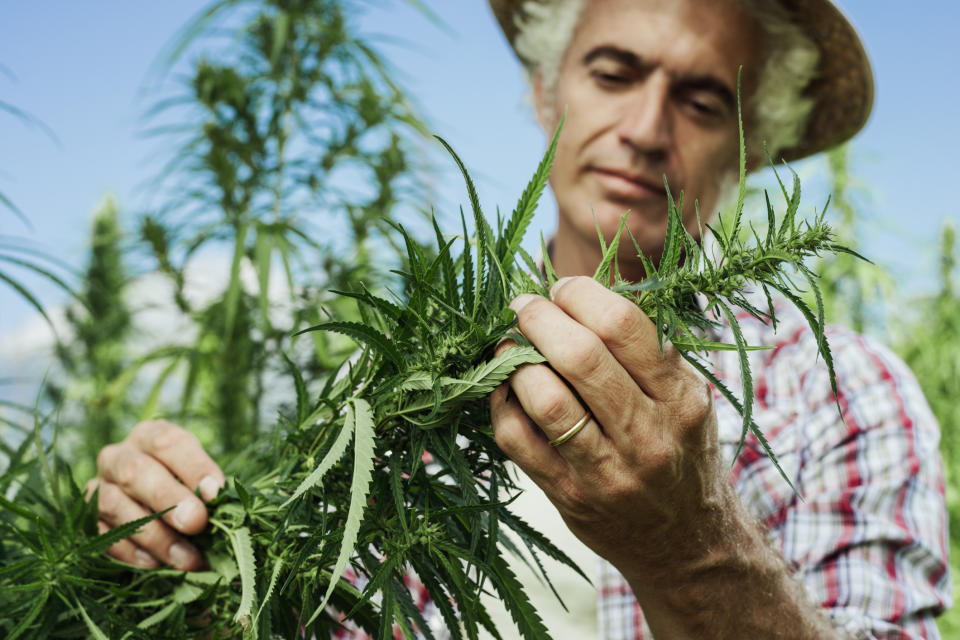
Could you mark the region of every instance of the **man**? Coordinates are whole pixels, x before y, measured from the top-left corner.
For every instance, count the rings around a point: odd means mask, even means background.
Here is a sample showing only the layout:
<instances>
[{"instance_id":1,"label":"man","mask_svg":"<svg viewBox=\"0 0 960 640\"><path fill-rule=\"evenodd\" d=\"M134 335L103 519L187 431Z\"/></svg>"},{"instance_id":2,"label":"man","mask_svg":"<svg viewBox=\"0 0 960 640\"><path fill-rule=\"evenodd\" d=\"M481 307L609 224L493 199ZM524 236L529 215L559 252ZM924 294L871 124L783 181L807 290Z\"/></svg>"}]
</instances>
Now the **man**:
<instances>
[{"instance_id":1,"label":"man","mask_svg":"<svg viewBox=\"0 0 960 640\"><path fill-rule=\"evenodd\" d=\"M934 614L949 605L943 488L937 452L937 427L910 373L883 348L841 329L829 335L837 364L841 421L824 372L815 364L815 340L805 325L783 310L779 332L745 318L747 341L776 347L753 355L758 419L804 500L799 500L750 440L737 460L732 459L741 418L668 347L661 358L652 322L631 304L586 278L599 261L595 224L610 238L624 211L631 210L628 226L646 254L657 259L665 228L666 201L661 176L705 214L714 212L737 167L736 77L742 65L746 128L765 139L775 155L795 160L852 136L866 121L873 93L869 65L853 30L827 0L539 0L526 3L490 0L494 13L530 74L538 120L548 133L567 114L550 182L558 203L558 224L550 254L560 279L548 299L522 295L513 302L521 330L551 362L522 368L490 398L497 443L541 487L574 534L606 561L600 577L601 632L605 638L843 638L935 638ZM199 567L200 556L184 536L202 530L207 516L193 489L210 498L223 485L223 475L192 435L172 425L155 422L138 425L125 442L105 448L98 462L103 529L176 503L176 509L110 551L119 558L149 567L166 561L182 568ZM624 277L642 279L641 266L626 242L619 258ZM738 368L724 355L713 362L721 378L739 390ZM699 232L690 206L684 220L691 234ZM761 164L756 141L751 146L750 167Z\"/></svg>"}]
</instances>

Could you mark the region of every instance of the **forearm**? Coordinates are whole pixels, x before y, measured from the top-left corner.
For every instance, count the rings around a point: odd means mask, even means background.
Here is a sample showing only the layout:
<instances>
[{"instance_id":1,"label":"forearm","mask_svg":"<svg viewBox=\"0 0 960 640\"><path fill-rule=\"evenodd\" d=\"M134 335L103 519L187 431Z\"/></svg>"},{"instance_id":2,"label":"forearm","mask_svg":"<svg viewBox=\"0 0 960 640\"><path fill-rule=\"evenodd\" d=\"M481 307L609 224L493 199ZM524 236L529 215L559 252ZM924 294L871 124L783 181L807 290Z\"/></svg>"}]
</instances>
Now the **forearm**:
<instances>
[{"instance_id":1,"label":"forearm","mask_svg":"<svg viewBox=\"0 0 960 640\"><path fill-rule=\"evenodd\" d=\"M849 638L844 633L835 629L819 607L810 601L802 585L791 574L779 551L772 546L765 531L746 511L732 489L723 498L724 508L715 515L707 514L690 536L675 542L688 547L683 554L688 560L655 570L639 567L621 567L641 607L656 640L742 638L776 638L829 640Z\"/></svg>"}]
</instances>

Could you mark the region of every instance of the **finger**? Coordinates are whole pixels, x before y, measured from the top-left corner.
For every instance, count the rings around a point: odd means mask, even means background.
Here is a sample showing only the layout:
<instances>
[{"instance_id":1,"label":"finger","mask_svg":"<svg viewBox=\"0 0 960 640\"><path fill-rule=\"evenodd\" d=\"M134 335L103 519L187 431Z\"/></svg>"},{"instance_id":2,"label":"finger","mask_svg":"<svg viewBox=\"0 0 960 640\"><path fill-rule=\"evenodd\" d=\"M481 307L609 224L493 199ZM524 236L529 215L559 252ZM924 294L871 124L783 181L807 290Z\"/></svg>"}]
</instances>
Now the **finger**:
<instances>
[{"instance_id":1,"label":"finger","mask_svg":"<svg viewBox=\"0 0 960 640\"><path fill-rule=\"evenodd\" d=\"M144 568L156 568L160 566L156 559L144 550L139 547L129 539L124 539L109 547L107 554L123 562ZM98 530L100 534L105 533L111 529L110 525L102 520L98 520Z\"/></svg>"},{"instance_id":2,"label":"finger","mask_svg":"<svg viewBox=\"0 0 960 640\"><path fill-rule=\"evenodd\" d=\"M183 484L176 479L168 468L149 455L124 442L104 447L97 458L102 479L117 486L134 500L156 512L176 507L161 517L181 533L194 534L203 530L207 522L206 506Z\"/></svg>"},{"instance_id":3,"label":"finger","mask_svg":"<svg viewBox=\"0 0 960 640\"><path fill-rule=\"evenodd\" d=\"M130 536L130 540L163 564L169 564L180 570L192 570L201 567L202 559L198 550L185 540L161 520L153 520L145 525L137 532ZM100 483L99 494L99 517L109 526L114 527L149 515L148 511L134 500L116 485L104 480Z\"/></svg>"},{"instance_id":4,"label":"finger","mask_svg":"<svg viewBox=\"0 0 960 640\"><path fill-rule=\"evenodd\" d=\"M588 412L560 378L548 366L529 364L520 366L511 376L507 388L501 391L504 395L504 402L509 396L509 391L513 391L520 403L520 412L530 419L546 436L548 443L561 436L573 425L577 424ZM599 423L591 419L588 424L578 431L578 435L589 427L594 427L585 438L577 438L581 441L571 447L565 443L560 453L569 460L576 458L579 463L586 463L595 458L606 443ZM517 344L508 337L500 340L495 351L496 357ZM555 392L555 396L542 393L544 389Z\"/></svg>"},{"instance_id":5,"label":"finger","mask_svg":"<svg viewBox=\"0 0 960 640\"><path fill-rule=\"evenodd\" d=\"M524 412L543 432L550 442L564 435L590 413L577 398L564 381L547 366L538 364L523 367L514 372L508 381ZM605 450L606 438L599 424L590 418L585 426L579 429L575 436L555 448L562 455L578 470L585 465L592 465Z\"/></svg>"},{"instance_id":6,"label":"finger","mask_svg":"<svg viewBox=\"0 0 960 640\"><path fill-rule=\"evenodd\" d=\"M606 434L615 440L629 438L635 418L643 414L652 414L654 409L652 400L644 394L633 379L616 360L596 334L573 319L555 304L539 296L521 295L509 305L517 312L519 328L546 358L559 375L572 385L600 424L604 425Z\"/></svg>"},{"instance_id":7,"label":"finger","mask_svg":"<svg viewBox=\"0 0 960 640\"><path fill-rule=\"evenodd\" d=\"M689 376L692 371L669 343L664 344L661 353L656 326L633 302L609 290L591 278L575 277L559 280L550 291L554 303L573 319L593 332L647 395L658 400L672 400L680 390L677 385L682 376Z\"/></svg>"},{"instance_id":8,"label":"finger","mask_svg":"<svg viewBox=\"0 0 960 640\"><path fill-rule=\"evenodd\" d=\"M134 427L128 439L132 445L161 462L192 491L199 490L205 500L212 500L225 483L223 472L204 450L196 436L181 427L162 420L140 422Z\"/></svg>"},{"instance_id":9,"label":"finger","mask_svg":"<svg viewBox=\"0 0 960 640\"><path fill-rule=\"evenodd\" d=\"M509 397L509 388L507 384L501 384L492 392L490 397L491 415L495 441L508 457L512 460L546 492L550 486L556 486L560 478L570 473L568 463L556 449L550 446L544 433L532 423L516 400Z\"/></svg>"}]
</instances>

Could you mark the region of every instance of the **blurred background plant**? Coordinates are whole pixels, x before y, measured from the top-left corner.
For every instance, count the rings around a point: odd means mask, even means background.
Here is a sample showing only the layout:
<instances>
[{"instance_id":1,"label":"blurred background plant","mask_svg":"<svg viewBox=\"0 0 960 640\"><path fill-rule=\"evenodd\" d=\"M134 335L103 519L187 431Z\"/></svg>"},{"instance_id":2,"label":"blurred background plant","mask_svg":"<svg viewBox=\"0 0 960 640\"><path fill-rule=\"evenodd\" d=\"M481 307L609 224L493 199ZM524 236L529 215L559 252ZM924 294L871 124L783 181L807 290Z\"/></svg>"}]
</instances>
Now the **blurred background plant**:
<instances>
[{"instance_id":1,"label":"blurred background plant","mask_svg":"<svg viewBox=\"0 0 960 640\"><path fill-rule=\"evenodd\" d=\"M345 338L317 332L293 342L292 333L328 318L356 319L355 306L325 293L330 290L385 286L389 268L399 265L401 253L390 221L421 219L419 204L428 200L418 176L425 127L375 48L355 34L351 21L354 2L336 0L229 0L213 4L182 30L157 63L160 85L175 77L175 94L156 103L146 115L147 134L178 150L150 185L161 205L139 217L125 237L113 201L106 201L95 215L79 304L67 311L69 338L56 348L63 375L54 379L51 393L60 406L63 437L83 443L74 449L77 477L90 476L96 452L140 420L162 416L189 427L217 455L233 454L252 442L261 424L272 424L272 413L293 396L284 379L292 361L317 386L356 346ZM160 305L169 326L151 339L137 325ZM129 295L146 284L170 299ZM223 279L210 279L210 264L230 264ZM129 264L138 265L139 275L131 276Z\"/></svg>"},{"instance_id":2,"label":"blurred background plant","mask_svg":"<svg viewBox=\"0 0 960 640\"><path fill-rule=\"evenodd\" d=\"M955 226L949 222L941 230L939 290L931 295L911 299L901 308L906 310L900 317L906 320L897 324L893 342L895 348L914 372L940 425L941 431L941 451L944 460L947 502L949 511L949 540L951 552L951 568L955 586L960 576L960 404L956 401L960 395L960 289L958 285L958 254ZM938 621L944 638L960 637L960 607L955 606Z\"/></svg>"}]
</instances>

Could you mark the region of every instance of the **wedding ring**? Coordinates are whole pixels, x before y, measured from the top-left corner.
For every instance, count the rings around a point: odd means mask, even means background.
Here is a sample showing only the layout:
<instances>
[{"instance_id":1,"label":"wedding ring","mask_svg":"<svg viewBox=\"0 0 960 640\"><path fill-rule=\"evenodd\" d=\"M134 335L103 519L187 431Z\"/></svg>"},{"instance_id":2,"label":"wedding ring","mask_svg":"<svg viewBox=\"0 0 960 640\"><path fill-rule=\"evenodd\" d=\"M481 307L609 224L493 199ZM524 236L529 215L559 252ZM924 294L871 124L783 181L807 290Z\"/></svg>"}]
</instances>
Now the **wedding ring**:
<instances>
[{"instance_id":1,"label":"wedding ring","mask_svg":"<svg viewBox=\"0 0 960 640\"><path fill-rule=\"evenodd\" d=\"M576 435L589 421L592 416L589 412L588 413L564 433L549 443L552 447L557 447L566 442Z\"/></svg>"}]
</instances>

